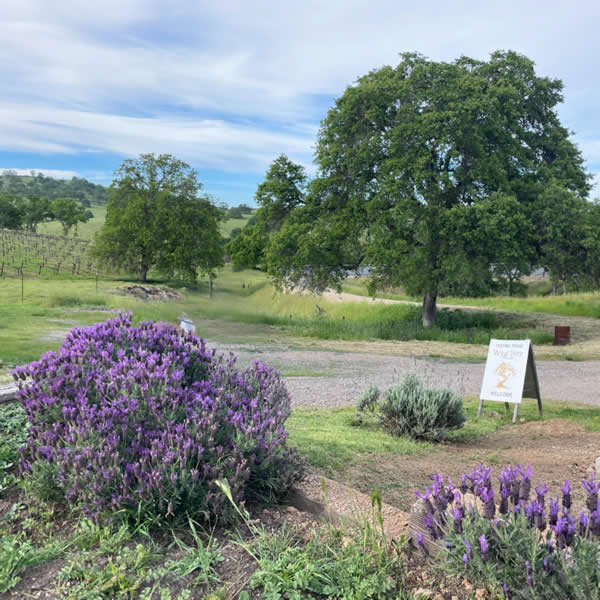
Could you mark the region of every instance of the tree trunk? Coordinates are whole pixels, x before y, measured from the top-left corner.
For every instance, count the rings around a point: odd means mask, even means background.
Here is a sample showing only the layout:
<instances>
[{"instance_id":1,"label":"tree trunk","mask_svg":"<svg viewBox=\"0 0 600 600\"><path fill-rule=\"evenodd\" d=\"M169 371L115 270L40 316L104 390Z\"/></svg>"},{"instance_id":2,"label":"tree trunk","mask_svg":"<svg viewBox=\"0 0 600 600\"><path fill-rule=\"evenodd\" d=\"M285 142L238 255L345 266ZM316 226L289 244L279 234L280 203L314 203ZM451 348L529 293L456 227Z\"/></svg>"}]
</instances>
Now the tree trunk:
<instances>
[{"instance_id":1,"label":"tree trunk","mask_svg":"<svg viewBox=\"0 0 600 600\"><path fill-rule=\"evenodd\" d=\"M140 279L142 282L146 282L147 280L148 265L142 261L140 269Z\"/></svg>"},{"instance_id":2,"label":"tree trunk","mask_svg":"<svg viewBox=\"0 0 600 600\"><path fill-rule=\"evenodd\" d=\"M422 312L422 319L423 327L426 328L431 327L435 324L437 307L437 293L427 292L424 298Z\"/></svg>"}]
</instances>

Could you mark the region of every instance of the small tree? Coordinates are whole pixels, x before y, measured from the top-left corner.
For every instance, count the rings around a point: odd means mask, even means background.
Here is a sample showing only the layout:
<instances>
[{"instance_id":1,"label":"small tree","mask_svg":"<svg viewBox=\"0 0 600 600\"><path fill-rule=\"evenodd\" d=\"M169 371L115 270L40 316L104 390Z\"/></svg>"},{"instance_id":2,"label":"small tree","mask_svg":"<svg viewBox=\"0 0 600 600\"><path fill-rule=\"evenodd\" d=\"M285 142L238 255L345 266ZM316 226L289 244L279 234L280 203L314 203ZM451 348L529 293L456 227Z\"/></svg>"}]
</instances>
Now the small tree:
<instances>
[{"instance_id":1,"label":"small tree","mask_svg":"<svg viewBox=\"0 0 600 600\"><path fill-rule=\"evenodd\" d=\"M81 203L71 198L58 198L50 204L50 211L53 217L61 223L64 235L67 237L72 227L77 228L78 223L89 221L89 213Z\"/></svg>"},{"instance_id":2,"label":"small tree","mask_svg":"<svg viewBox=\"0 0 600 600\"><path fill-rule=\"evenodd\" d=\"M35 232L38 224L44 222L52 217L51 202L47 197L39 196L28 196L24 204L24 220L27 230Z\"/></svg>"},{"instance_id":3,"label":"small tree","mask_svg":"<svg viewBox=\"0 0 600 600\"><path fill-rule=\"evenodd\" d=\"M137 272L141 281L146 281L149 269L154 267L166 275L180 277L195 281L199 271L214 278L216 269L223 265L223 240L219 231L219 224L223 217L220 209L213 204L208 196L201 194L202 185L197 179L196 172L186 163L167 154L143 154L136 159L125 160L117 172L111 187L105 224L97 236L93 253L109 266Z\"/></svg>"}]
</instances>

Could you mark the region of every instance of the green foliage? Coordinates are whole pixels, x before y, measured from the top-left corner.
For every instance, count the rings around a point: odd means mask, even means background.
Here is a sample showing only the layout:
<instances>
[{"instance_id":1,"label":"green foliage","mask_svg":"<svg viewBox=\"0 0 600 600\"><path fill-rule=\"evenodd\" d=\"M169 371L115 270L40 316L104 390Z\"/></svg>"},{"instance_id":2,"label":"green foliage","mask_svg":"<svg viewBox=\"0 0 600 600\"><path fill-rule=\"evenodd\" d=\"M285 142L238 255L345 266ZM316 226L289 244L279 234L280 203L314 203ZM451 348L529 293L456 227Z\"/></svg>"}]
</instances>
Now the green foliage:
<instances>
[{"instance_id":1,"label":"green foliage","mask_svg":"<svg viewBox=\"0 0 600 600\"><path fill-rule=\"evenodd\" d=\"M62 569L59 575L57 588L67 600L107 600L118 599L127 600L142 592L146 586L151 588L153 581L150 565L156 557L141 544L137 544L134 548L127 546L122 547L106 561L99 561L95 555L91 554L79 556Z\"/></svg>"},{"instance_id":2,"label":"green foliage","mask_svg":"<svg viewBox=\"0 0 600 600\"><path fill-rule=\"evenodd\" d=\"M451 429L457 429L463 426L466 418L464 413L462 398L451 390L426 388L420 379L415 375L407 375L399 385L394 385L387 390L379 407L380 422L388 431L394 435L426 440L437 441L444 439L447 431Z\"/></svg>"},{"instance_id":3,"label":"green foliage","mask_svg":"<svg viewBox=\"0 0 600 600\"><path fill-rule=\"evenodd\" d=\"M380 393L380 391L378 387L374 385L370 385L359 397L357 402L356 411L358 420L361 421L365 414L372 414L376 411Z\"/></svg>"},{"instance_id":4,"label":"green foliage","mask_svg":"<svg viewBox=\"0 0 600 600\"><path fill-rule=\"evenodd\" d=\"M146 280L149 269L154 267L160 272L170 277L178 277L195 282L198 272L214 277L216 269L223 265L223 240L218 228L223 214L206 195L200 196L202 185L197 179L195 171L186 163L168 155L143 154L139 158L124 160L111 187L111 194L107 210L106 223L96 238L95 255L112 267L138 273L141 280Z\"/></svg>"},{"instance_id":5,"label":"green foliage","mask_svg":"<svg viewBox=\"0 0 600 600\"><path fill-rule=\"evenodd\" d=\"M24 223L28 231L35 232L38 224L52 218L53 214L49 198L41 196L28 196L23 204L24 216Z\"/></svg>"},{"instance_id":6,"label":"green foliage","mask_svg":"<svg viewBox=\"0 0 600 600\"><path fill-rule=\"evenodd\" d=\"M24 210L21 202L18 196L0 191L0 228L14 229L18 229L21 227L24 215Z\"/></svg>"},{"instance_id":7,"label":"green foliage","mask_svg":"<svg viewBox=\"0 0 600 600\"><path fill-rule=\"evenodd\" d=\"M42 548L35 547L22 533L3 535L0 539L0 593L8 592L12 588L21 580L20 574L25 568L38 565L61 556L69 544L53 540L47 541Z\"/></svg>"},{"instance_id":8,"label":"green foliage","mask_svg":"<svg viewBox=\"0 0 600 600\"><path fill-rule=\"evenodd\" d=\"M14 473L19 454L19 448L25 444L27 437L28 423L26 414L19 404L6 404L0 406L0 495L8 488L17 483L18 479Z\"/></svg>"},{"instance_id":9,"label":"green foliage","mask_svg":"<svg viewBox=\"0 0 600 600\"><path fill-rule=\"evenodd\" d=\"M220 580L215 570L218 565L223 562L224 558L217 546L214 538L210 537L206 543L198 533L194 522L190 519L189 521L190 531L194 545L188 545L180 538L174 535L174 544L183 555L177 560L171 560L166 563L166 567L170 572L179 577L185 577L193 573L194 577L193 582L194 586L204 585L203 586L219 583Z\"/></svg>"},{"instance_id":10,"label":"green foliage","mask_svg":"<svg viewBox=\"0 0 600 600\"><path fill-rule=\"evenodd\" d=\"M258 568L249 581L253 589L262 588L263 598L271 600L287 599L296 600L312 596L352 600L408 598L403 594L402 583L403 577L399 549L388 545L375 525L365 519L357 532L346 532L324 527L315 530L308 541L296 538L285 530L273 536L260 535L251 550L258 560Z\"/></svg>"},{"instance_id":11,"label":"green foliage","mask_svg":"<svg viewBox=\"0 0 600 600\"><path fill-rule=\"evenodd\" d=\"M293 163L283 153L271 164L265 176L265 180L258 186L255 196L255 201L260 207L241 233L229 242L226 248L236 268L254 268L264 264L266 250L269 244L270 236L275 232L279 231L289 214L305 202L307 176L304 168L300 165Z\"/></svg>"},{"instance_id":12,"label":"green foliage","mask_svg":"<svg viewBox=\"0 0 600 600\"><path fill-rule=\"evenodd\" d=\"M537 198L549 184L557 185L575 198L585 198L590 187L582 156L557 118L556 107L562 100L562 82L536 75L532 61L514 52L494 52L487 62L462 57L450 63L431 61L417 54L403 54L399 65L372 71L347 88L322 123L315 154L320 176L312 181L304 205L295 208L269 244L266 258L269 272L279 286L305 285L315 290L339 286L349 270L364 264L372 267L370 290L401 284L409 294L428 298L423 307L423 325L434 323L437 296L445 290L481 293L490 282L492 264L515 277L528 268L529 258L537 252L539 241L530 235L542 226L536 206ZM486 233L496 226L504 229L496 232L499 244L490 243ZM515 216L510 212L517 203L520 209ZM526 234L522 240L515 232Z\"/></svg>"}]
</instances>

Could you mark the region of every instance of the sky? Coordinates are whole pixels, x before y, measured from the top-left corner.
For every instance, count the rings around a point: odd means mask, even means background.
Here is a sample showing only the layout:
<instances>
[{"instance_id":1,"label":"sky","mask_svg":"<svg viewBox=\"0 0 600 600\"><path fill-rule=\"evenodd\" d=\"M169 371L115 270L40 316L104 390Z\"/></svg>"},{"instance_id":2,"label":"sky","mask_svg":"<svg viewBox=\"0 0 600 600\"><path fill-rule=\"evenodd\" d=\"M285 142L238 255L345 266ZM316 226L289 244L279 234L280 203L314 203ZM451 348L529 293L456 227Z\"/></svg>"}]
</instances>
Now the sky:
<instances>
[{"instance_id":1,"label":"sky","mask_svg":"<svg viewBox=\"0 0 600 600\"><path fill-rule=\"evenodd\" d=\"M196 167L205 190L220 202L253 204L253 196L271 161L282 152L314 173L312 157L320 121L347 86L372 69L398 64L400 52L417 51L434 60L452 60L462 55L485 60L493 50L515 50L534 60L538 74L563 80L565 101L559 108L559 116L582 152L588 169L600 180L600 2L589 0L506 0L502 2L385 0L294 0L265 2L254 0L104 0L92 4L75 0L24 0L4 3L1 14L0 57L0 169L35 170L59 177L83 176L97 183L109 184L122 160L145 152L170 153Z\"/></svg>"}]
</instances>

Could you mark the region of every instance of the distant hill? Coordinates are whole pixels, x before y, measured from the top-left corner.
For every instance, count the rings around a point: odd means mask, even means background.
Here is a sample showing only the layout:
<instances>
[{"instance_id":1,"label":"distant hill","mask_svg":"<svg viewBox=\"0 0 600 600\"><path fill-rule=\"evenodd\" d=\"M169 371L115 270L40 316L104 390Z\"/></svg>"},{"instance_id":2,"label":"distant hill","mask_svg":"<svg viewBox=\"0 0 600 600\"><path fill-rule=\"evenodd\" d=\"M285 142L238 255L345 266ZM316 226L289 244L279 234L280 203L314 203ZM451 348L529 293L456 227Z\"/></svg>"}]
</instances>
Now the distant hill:
<instances>
[{"instance_id":1,"label":"distant hill","mask_svg":"<svg viewBox=\"0 0 600 600\"><path fill-rule=\"evenodd\" d=\"M41 173L34 173L28 176L22 176L10 171L4 171L0 176L0 191L3 191L23 196L37 196L46 197L53 200L59 197L66 197L78 200L88 208L91 204L106 204L108 200L108 189L104 186L93 183L83 178L75 177L69 180L56 179L45 176Z\"/></svg>"}]
</instances>

